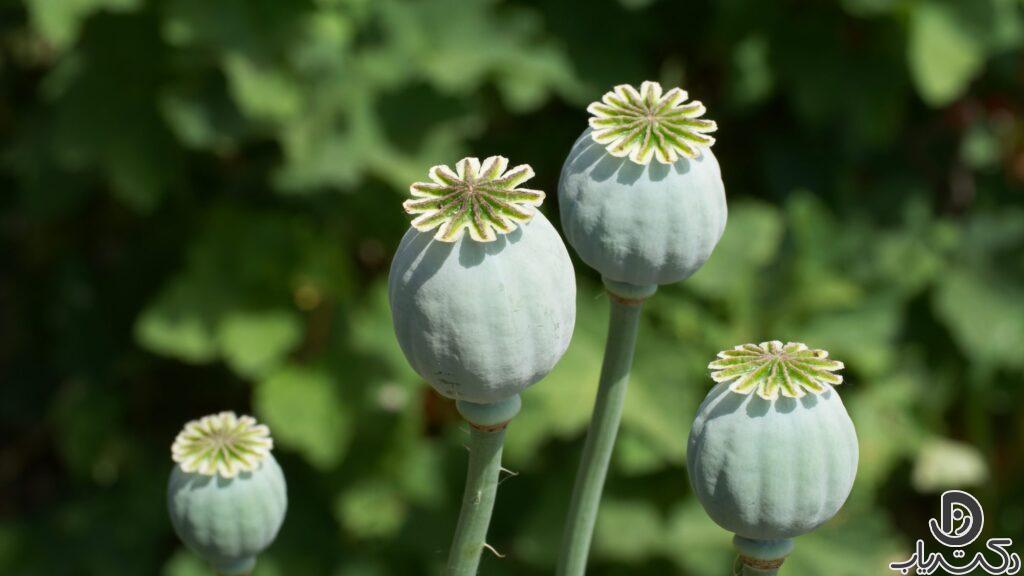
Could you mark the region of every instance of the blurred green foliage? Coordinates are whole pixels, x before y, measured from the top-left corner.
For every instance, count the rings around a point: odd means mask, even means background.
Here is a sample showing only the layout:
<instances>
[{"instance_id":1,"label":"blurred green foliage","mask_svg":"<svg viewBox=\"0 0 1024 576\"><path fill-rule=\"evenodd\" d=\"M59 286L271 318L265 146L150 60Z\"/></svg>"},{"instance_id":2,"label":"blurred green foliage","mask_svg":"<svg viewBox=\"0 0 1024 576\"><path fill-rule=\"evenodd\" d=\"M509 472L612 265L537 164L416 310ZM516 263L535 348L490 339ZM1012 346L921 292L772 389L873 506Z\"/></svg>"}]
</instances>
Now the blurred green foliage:
<instances>
[{"instance_id":1,"label":"blurred green foliage","mask_svg":"<svg viewBox=\"0 0 1024 576\"><path fill-rule=\"evenodd\" d=\"M586 122L585 104L615 84L653 79L687 88L720 125L716 147L731 201L728 231L708 265L683 285L663 287L648 306L622 431L596 537L592 574L726 574L732 561L728 535L710 523L690 495L683 464L688 426L709 383L704 366L724 346L773 337L829 349L849 366L842 394L861 434L862 462L854 495L838 518L799 543L786 572L843 576L887 574L886 562L905 557L935 511L937 491L953 486L972 490L987 505L988 534L1024 538L1024 6L1019 0L670 1L322 0L10 0L0 3L0 487L0 574L18 576L153 574L191 576L208 572L173 539L163 503L171 440L183 421L223 409L251 412L272 425L290 485L291 508L280 539L262 561L257 576L438 574L454 523L465 466L465 430L451 404L432 394L407 366L392 336L384 284L388 261L409 220L399 207L407 186L433 164L498 153L535 166L549 215L557 216L556 184L561 161ZM600 364L607 307L593 273L580 263L579 321L570 352L550 377L530 390L508 436L507 466L519 473L501 484L491 543L508 557L484 559L484 574L550 574Z\"/></svg>"}]
</instances>

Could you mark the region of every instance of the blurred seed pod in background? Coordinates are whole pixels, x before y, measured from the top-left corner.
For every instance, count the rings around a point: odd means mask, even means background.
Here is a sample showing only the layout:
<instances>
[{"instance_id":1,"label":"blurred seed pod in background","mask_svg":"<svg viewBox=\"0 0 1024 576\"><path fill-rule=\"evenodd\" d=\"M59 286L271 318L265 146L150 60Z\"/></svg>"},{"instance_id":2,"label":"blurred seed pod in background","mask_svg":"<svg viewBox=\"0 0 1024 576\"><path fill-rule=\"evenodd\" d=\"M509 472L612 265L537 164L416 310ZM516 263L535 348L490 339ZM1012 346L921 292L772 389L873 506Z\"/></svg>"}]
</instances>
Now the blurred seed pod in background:
<instances>
[{"instance_id":1,"label":"blurred seed pod in background","mask_svg":"<svg viewBox=\"0 0 1024 576\"><path fill-rule=\"evenodd\" d=\"M287 494L284 474L271 452L273 445L269 429L248 416L237 417L233 412L223 412L187 423L172 445L172 456L175 462L168 484L167 504L173 526L180 539L215 570L225 576L248 575L253 570L258 556L274 541L283 522L287 507Z\"/></svg>"}]
</instances>

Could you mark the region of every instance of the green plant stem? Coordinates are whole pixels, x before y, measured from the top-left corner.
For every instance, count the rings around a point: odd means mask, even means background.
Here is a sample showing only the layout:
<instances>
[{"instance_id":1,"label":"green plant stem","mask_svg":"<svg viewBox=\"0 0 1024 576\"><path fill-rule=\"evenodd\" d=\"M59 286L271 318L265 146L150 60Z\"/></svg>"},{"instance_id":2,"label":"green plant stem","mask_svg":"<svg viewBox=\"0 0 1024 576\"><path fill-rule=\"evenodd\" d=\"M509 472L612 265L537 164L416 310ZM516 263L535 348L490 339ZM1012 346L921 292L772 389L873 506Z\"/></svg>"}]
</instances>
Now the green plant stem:
<instances>
[{"instance_id":1,"label":"green plant stem","mask_svg":"<svg viewBox=\"0 0 1024 576\"><path fill-rule=\"evenodd\" d=\"M612 296L608 334L598 391L581 461L574 488L557 571L558 576L584 576L589 550L600 501L620 421L632 363L643 300L625 300Z\"/></svg>"},{"instance_id":2,"label":"green plant stem","mask_svg":"<svg viewBox=\"0 0 1024 576\"><path fill-rule=\"evenodd\" d=\"M477 571L486 542L486 538L495 500L500 469L505 430L484 430L474 427L470 427L469 461L466 485L459 519L449 556L446 572L447 576L475 576Z\"/></svg>"}]
</instances>

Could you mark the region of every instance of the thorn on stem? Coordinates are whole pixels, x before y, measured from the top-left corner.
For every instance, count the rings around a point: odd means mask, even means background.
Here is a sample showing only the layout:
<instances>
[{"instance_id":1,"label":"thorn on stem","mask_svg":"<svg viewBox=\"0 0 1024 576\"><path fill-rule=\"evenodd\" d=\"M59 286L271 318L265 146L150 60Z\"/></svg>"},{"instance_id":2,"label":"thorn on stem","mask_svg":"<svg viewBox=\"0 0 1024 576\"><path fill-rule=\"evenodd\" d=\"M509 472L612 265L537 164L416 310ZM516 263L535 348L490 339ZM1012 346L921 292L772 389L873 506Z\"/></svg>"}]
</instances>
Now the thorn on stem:
<instances>
[{"instance_id":1,"label":"thorn on stem","mask_svg":"<svg viewBox=\"0 0 1024 576\"><path fill-rule=\"evenodd\" d=\"M498 487L507 480L511 478L515 477L519 475L518 473L503 467L501 467L499 472L504 472L508 475L503 478L500 478L498 482Z\"/></svg>"},{"instance_id":2,"label":"thorn on stem","mask_svg":"<svg viewBox=\"0 0 1024 576\"><path fill-rule=\"evenodd\" d=\"M484 543L483 546L498 558L503 560L506 556L497 551L494 547L487 543Z\"/></svg>"}]
</instances>

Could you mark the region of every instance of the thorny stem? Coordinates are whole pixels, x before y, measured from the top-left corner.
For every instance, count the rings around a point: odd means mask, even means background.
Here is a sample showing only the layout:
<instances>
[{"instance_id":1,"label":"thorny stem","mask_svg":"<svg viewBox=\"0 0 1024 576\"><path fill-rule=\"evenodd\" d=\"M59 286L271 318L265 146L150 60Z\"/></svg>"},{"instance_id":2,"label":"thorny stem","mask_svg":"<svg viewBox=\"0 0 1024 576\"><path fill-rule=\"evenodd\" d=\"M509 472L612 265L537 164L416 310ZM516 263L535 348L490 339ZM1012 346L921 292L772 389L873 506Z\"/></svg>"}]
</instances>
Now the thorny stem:
<instances>
[{"instance_id":1,"label":"thorny stem","mask_svg":"<svg viewBox=\"0 0 1024 576\"><path fill-rule=\"evenodd\" d=\"M499 474L501 469L501 456L504 442L505 430L484 430L474 427L470 427L469 461L466 485L460 514L448 561L446 576L475 576L486 544L486 538L495 500Z\"/></svg>"},{"instance_id":2,"label":"thorny stem","mask_svg":"<svg viewBox=\"0 0 1024 576\"><path fill-rule=\"evenodd\" d=\"M558 576L584 576L588 555L601 497L620 421L631 368L643 299L629 300L612 295L608 334L595 406L574 488L557 571Z\"/></svg>"}]
</instances>

